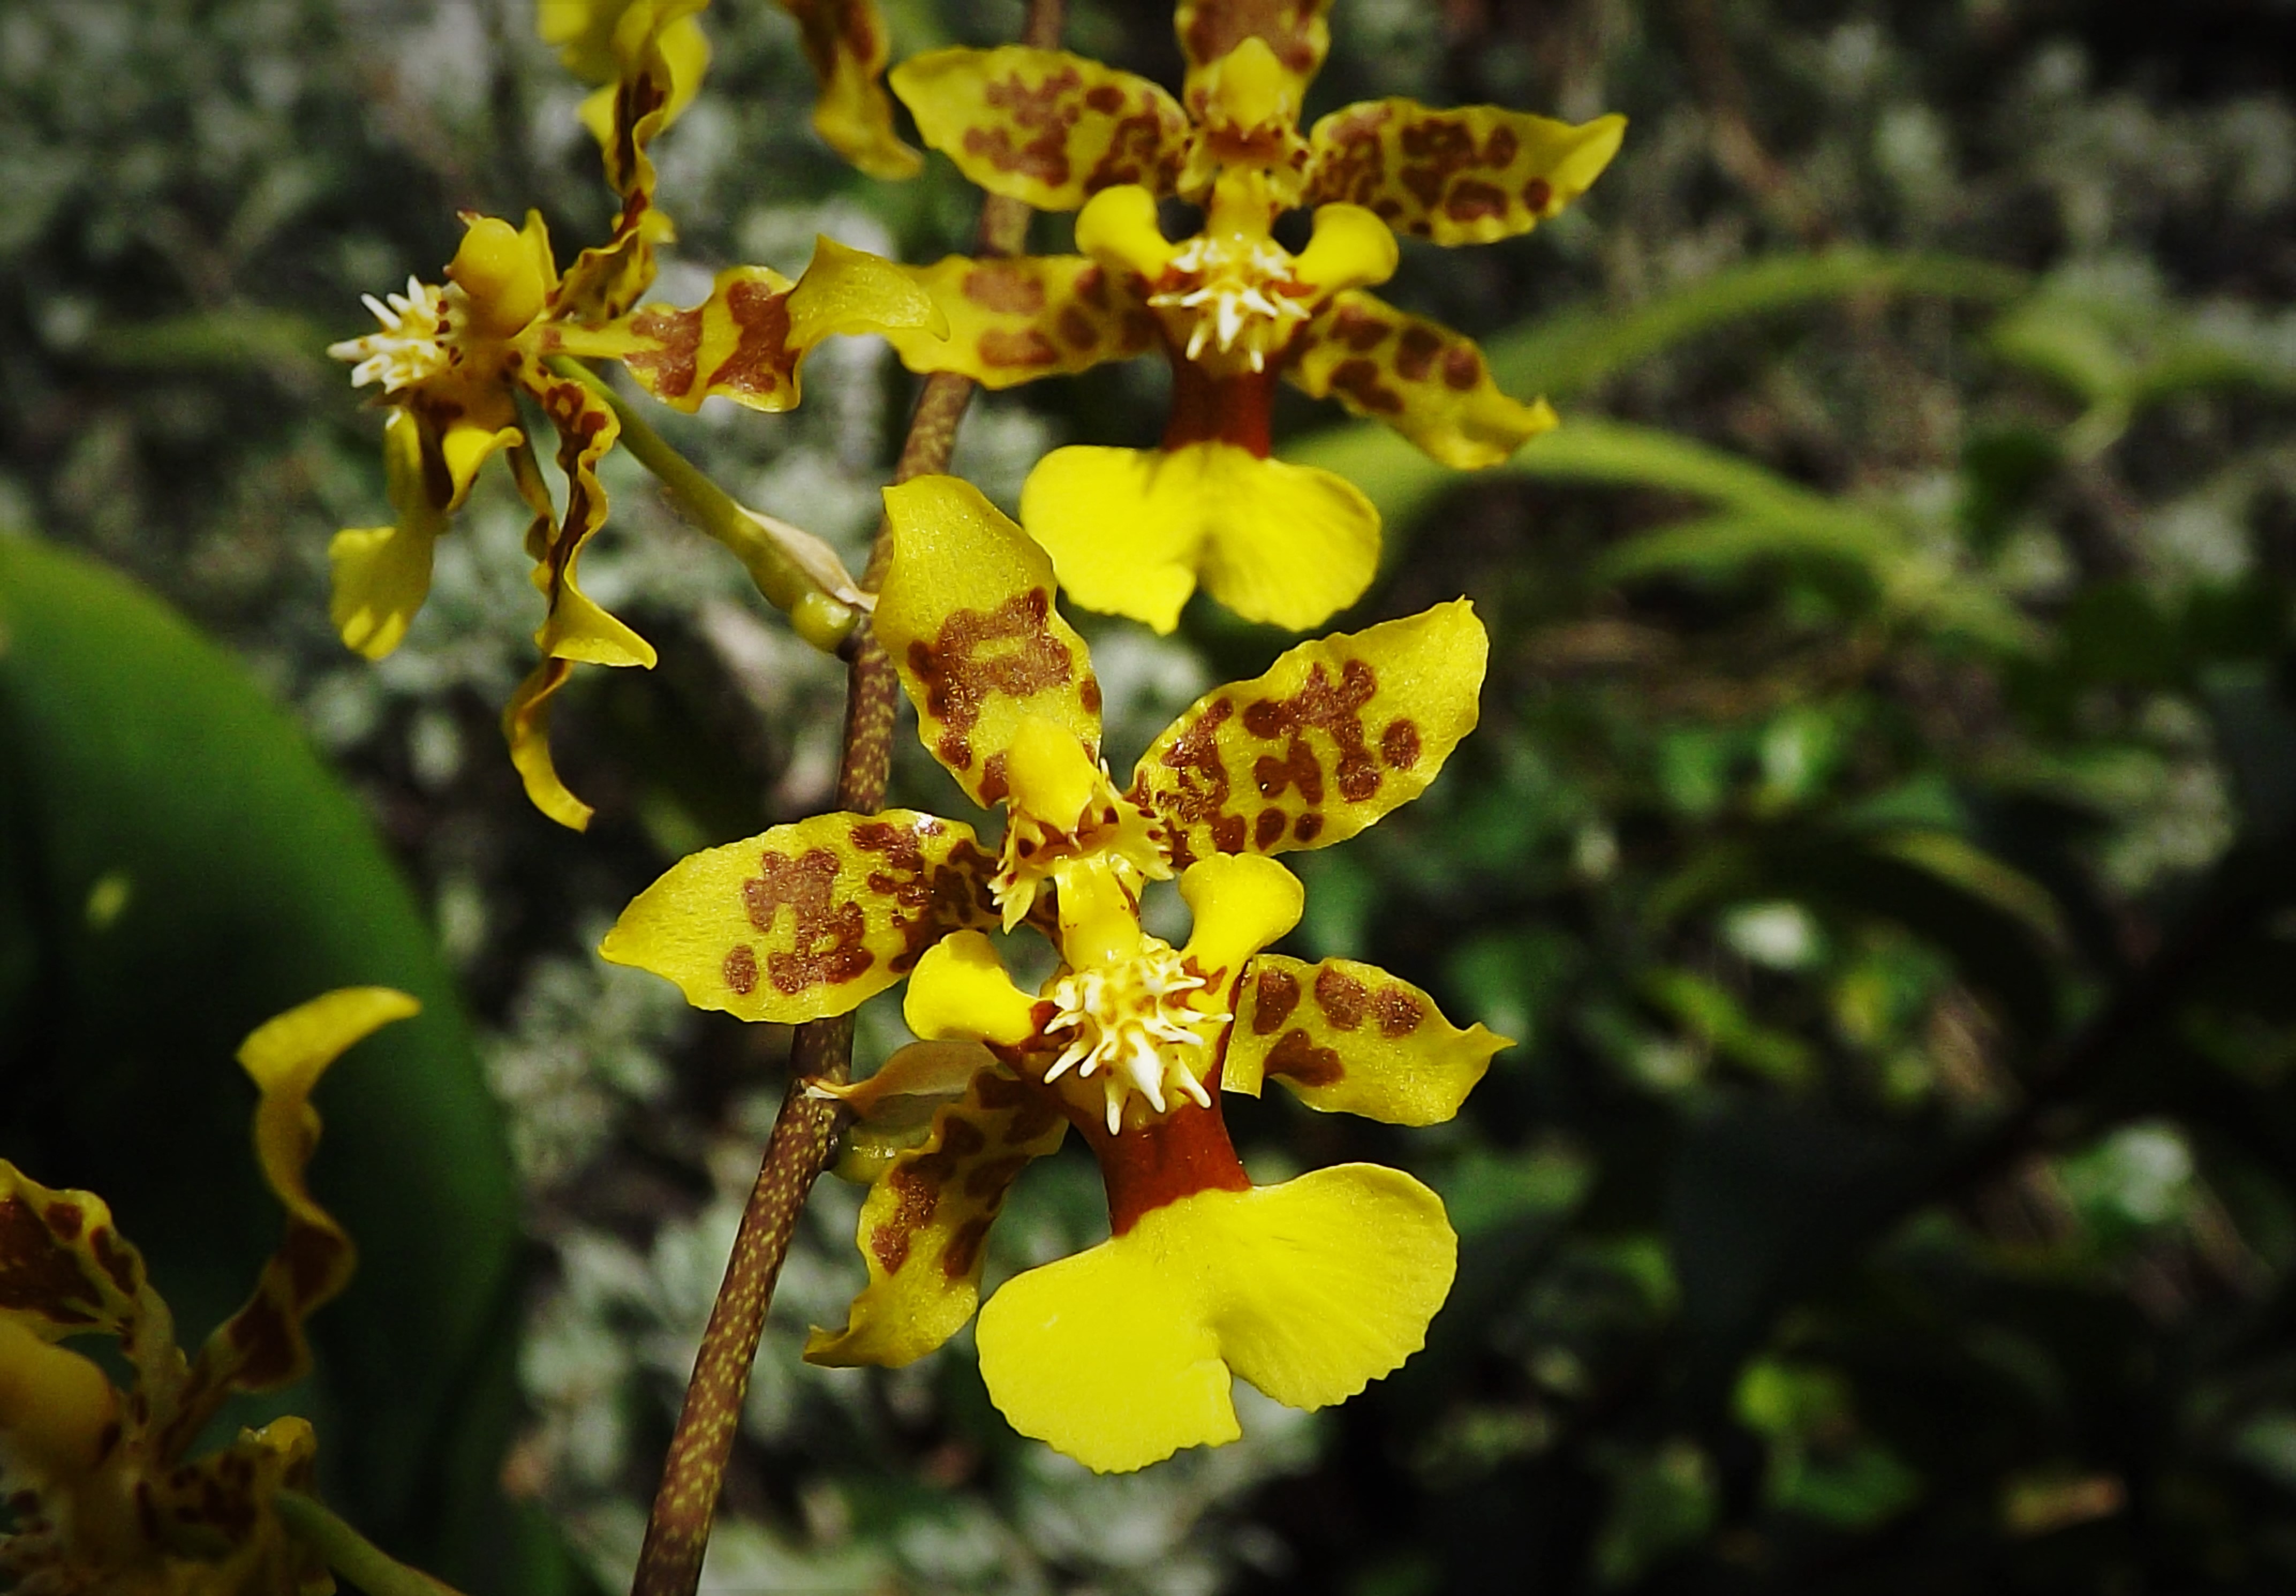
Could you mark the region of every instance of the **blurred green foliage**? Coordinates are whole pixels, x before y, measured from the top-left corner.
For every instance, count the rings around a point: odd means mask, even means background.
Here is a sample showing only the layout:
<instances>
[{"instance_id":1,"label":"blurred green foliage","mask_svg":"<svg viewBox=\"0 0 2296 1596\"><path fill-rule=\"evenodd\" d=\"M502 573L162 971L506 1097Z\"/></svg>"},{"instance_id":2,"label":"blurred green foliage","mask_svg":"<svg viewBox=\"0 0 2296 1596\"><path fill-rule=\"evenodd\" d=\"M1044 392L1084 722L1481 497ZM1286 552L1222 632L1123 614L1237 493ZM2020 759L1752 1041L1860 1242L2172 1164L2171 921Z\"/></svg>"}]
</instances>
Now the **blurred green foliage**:
<instances>
[{"instance_id":1,"label":"blurred green foliage","mask_svg":"<svg viewBox=\"0 0 2296 1596\"><path fill-rule=\"evenodd\" d=\"M1445 1193L1464 1240L1459 1286L1418 1358L1357 1402L1314 1420L1254 1406L1239 1446L1101 1481L1012 1437L987 1405L966 1346L886 1374L806 1369L795 1347L857 1285L850 1191L825 1186L808 1213L761 1356L710 1577L729 1589L1142 1592L1759 1591L2254 1591L2296 1581L2296 135L2285 6L1972 0L1964 5L1343 0L1309 112L1380 93L1633 119L1626 150L1579 211L1482 250L1407 250L1396 297L1484 337L1505 381L1555 397L1566 424L1498 471L1465 479L1301 402L1279 451L1356 475L1389 516L1388 568L1356 621L1468 593L1494 633L1483 727L1427 798L1343 850L1302 856L1312 906L1292 952L1372 958L1518 1039L1454 1126L1408 1135L1260 1103L1234 1107L1247 1158L1262 1174L1358 1156L1415 1168ZM342 655L324 623L325 535L381 511L377 427L316 352L360 324L356 296L439 269L458 208L544 210L562 241L594 240L607 209L564 82L513 4L19 0L0 20L0 521L88 549L147 579L232 643L340 763L411 869L477 1015L548 1277L531 1303L521 1368L530 1413L504 1479L552 1512L609 1584L628 1568L659 1452L779 1086L780 1035L685 1012L667 988L589 959L597 929L673 855L821 805L832 772L838 682L627 469L586 583L663 647L656 673L588 673L558 717L562 768L601 812L586 839L559 834L523 807L490 724L536 622L510 495L480 495L407 647L378 668ZM976 202L942 161L899 191L843 174L804 132L805 70L779 11L719 1L711 90L662 145L664 200L683 232L660 292L689 302L720 264L800 265L814 231L919 259L964 246ZM818 355L800 413L665 425L736 493L858 550L909 388L868 344ZM958 464L1005 502L1045 446L1152 438L1162 378L1144 364L1031 389L976 407ZM1119 757L1210 681L1256 672L1285 640L1199 608L1173 641L1091 626ZM1065 1158L1031 1174L999 1235L991 1277L1089 1241L1103 1221L1091 1169ZM1079 5L1070 45L1171 82L1177 64L1161 6ZM898 51L1010 37L1019 6L891 6ZM956 802L930 762L905 749L897 799Z\"/></svg>"}]
</instances>

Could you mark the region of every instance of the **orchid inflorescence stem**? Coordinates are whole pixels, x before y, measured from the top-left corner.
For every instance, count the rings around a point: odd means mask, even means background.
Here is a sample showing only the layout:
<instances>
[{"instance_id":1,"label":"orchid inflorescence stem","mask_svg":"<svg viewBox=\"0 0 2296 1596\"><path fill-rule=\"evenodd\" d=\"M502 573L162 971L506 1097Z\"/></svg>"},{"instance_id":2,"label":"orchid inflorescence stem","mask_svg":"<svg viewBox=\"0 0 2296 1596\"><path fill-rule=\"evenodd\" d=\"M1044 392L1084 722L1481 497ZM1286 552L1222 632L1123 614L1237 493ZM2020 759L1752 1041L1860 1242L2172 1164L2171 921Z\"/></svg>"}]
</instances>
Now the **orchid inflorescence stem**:
<instances>
[{"instance_id":1,"label":"orchid inflorescence stem","mask_svg":"<svg viewBox=\"0 0 2296 1596\"><path fill-rule=\"evenodd\" d=\"M659 1484L632 1588L632 1596L692 1596L698 1586L709 1529L775 1283L793 1236L797 1216L816 1180L832 1166L847 1113L840 1104L806 1093L808 1081L845 1082L849 1076L853 1022L849 1014L801 1025L791 1045L791 1077L703 1336ZM843 809L873 814L885 803L898 677L868 626L855 625L847 642L849 684L836 803ZM894 474L897 482L941 471L949 462L959 423L976 385L964 377L942 372L926 380ZM1009 256L1024 249L1030 210L1016 201L993 194L984 200L979 231L981 253ZM1031 0L1021 42L1042 50L1058 45L1064 0ZM861 587L873 593L882 578L891 546L889 528L881 522ZM648 456L625 417L624 441L685 502L679 485Z\"/></svg>"}]
</instances>

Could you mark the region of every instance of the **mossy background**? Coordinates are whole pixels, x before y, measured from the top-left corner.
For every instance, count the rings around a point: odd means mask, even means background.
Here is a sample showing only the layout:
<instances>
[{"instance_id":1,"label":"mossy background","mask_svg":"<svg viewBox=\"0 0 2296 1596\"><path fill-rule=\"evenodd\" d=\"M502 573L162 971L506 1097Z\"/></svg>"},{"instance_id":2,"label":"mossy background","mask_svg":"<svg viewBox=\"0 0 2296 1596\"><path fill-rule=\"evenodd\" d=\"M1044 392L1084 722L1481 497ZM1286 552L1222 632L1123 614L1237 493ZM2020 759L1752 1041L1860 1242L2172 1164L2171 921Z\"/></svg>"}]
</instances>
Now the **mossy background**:
<instances>
[{"instance_id":1,"label":"mossy background","mask_svg":"<svg viewBox=\"0 0 2296 1596\"><path fill-rule=\"evenodd\" d=\"M720 1591L1428 1593L1457 1591L2267 1591L2296 1583L2296 13L2284 1L1855 3L1341 0L1310 113L1379 94L1632 119L1623 153L1580 208L1528 238L1472 250L1407 246L1393 298L1485 338L1511 387L1554 397L1566 428L1481 478L1433 475L1325 406L1287 406L1282 451L1356 473L1390 512L1388 569L1345 626L1468 593L1494 633L1484 725L1429 797L1345 847L1300 856L1311 908L1291 951L1372 958L1518 1039L1454 1125L1406 1134L1267 1103L1233 1115L1261 1175L1360 1156L1413 1168L1445 1193L1464 1240L1460 1285L1420 1356L1356 1404L1312 1418L1252 1403L1242 1445L1103 1480L1011 1436L985 1401L965 1338L906 1371L816 1371L796 1350L858 1284L851 1189L824 1183L782 1284L708 1578ZM539 620L508 483L492 480L441 550L438 589L402 651L370 667L326 624L327 536L383 518L378 418L320 351L366 323L357 297L439 274L463 209L545 212L563 251L602 234L610 197L527 4L481 0L15 0L0 12L0 528L86 551L160 593L229 647L334 763L407 872L472 1013L516 1161L534 1269L518 1367L529 1412L503 1470L608 1588L626 1580L670 1418L780 1085L786 1033L688 1012L668 986L589 954L616 910L676 855L819 807L830 793L840 683L624 461L586 585L661 648L656 672L584 671L556 716L560 768L600 815L578 838L525 806L494 728ZM660 146L663 201L682 231L656 293L689 303L726 263L801 266L816 232L914 260L964 247L978 201L942 160L901 188L843 170L805 129L810 83L776 7L718 0L709 91ZM873 343L819 352L799 413L661 422L738 495L861 551L912 386ZM1046 447L1153 438L1164 379L1144 362L978 404L958 466L1005 503ZM1118 768L1205 684L1259 670L1285 640L1196 605L1175 638L1091 624ZM997 1236L991 1278L1090 1241L1105 1220L1081 1155L1034 1172ZM1070 45L1173 82L1178 58L1160 6L1078 4ZM1018 4L890 6L898 53L1013 37ZM896 801L962 804L921 752L904 749ZM0 1097L37 1102L36 1049Z\"/></svg>"}]
</instances>

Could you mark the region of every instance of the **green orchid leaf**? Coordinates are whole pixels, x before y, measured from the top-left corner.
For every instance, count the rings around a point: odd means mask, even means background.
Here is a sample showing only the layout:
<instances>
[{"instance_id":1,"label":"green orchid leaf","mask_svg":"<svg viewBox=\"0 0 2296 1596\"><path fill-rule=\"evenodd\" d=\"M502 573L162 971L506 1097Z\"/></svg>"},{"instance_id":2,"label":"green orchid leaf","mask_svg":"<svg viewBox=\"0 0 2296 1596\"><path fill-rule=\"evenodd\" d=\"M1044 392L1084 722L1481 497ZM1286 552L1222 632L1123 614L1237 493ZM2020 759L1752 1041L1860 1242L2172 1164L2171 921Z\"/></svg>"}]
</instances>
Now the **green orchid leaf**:
<instances>
[{"instance_id":1,"label":"green orchid leaf","mask_svg":"<svg viewBox=\"0 0 2296 1596\"><path fill-rule=\"evenodd\" d=\"M92 1189L108 1199L193 1344L242 1300L278 1239L282 1216L258 1177L248 1131L254 1091L234 1058L241 1038L266 1018L334 986L385 984L418 996L423 1011L364 1043L329 1076L316 1096L325 1130L310 1173L315 1193L355 1237L361 1262L349 1289L313 1320L318 1374L274 1402L312 1419L328 1448L322 1484L334 1505L390 1550L453 1576L477 1569L485 1516L501 1510L494 1480L515 1403L508 1347L516 1327L517 1196L499 1113L485 1089L455 989L417 907L357 807L283 716L231 660L147 595L86 561L25 538L0 537L0 1150L47 1183Z\"/></svg>"}]
</instances>

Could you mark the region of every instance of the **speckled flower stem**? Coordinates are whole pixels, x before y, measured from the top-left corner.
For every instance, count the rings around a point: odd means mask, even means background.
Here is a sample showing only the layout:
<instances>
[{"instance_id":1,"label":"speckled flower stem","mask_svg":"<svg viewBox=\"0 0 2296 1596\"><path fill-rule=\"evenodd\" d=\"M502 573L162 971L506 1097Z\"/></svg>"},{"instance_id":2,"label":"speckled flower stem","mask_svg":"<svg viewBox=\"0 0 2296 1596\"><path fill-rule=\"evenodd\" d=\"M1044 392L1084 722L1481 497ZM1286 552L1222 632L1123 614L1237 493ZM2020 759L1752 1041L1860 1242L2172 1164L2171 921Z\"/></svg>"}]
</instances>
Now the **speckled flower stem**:
<instances>
[{"instance_id":1,"label":"speckled flower stem","mask_svg":"<svg viewBox=\"0 0 2296 1596\"><path fill-rule=\"evenodd\" d=\"M632 1588L632 1596L692 1596L697 1588L714 1510L739 1423L752 1362L798 1216L812 1184L832 1163L845 1110L838 1104L806 1095L804 1083L816 1077L841 1082L849 1076L854 1020L848 1015L800 1026L791 1047L791 1076L707 1326L666 1460ZM839 808L868 814L885 802L898 688L898 675L867 625L857 627L848 642L849 692L837 797ZM965 377L943 372L925 381L893 476L896 483L946 470L974 384ZM992 194L983 201L976 252L985 257L1021 253L1031 211L1019 201ZM1058 47L1064 0L1031 0L1021 42L1038 48ZM873 593L881 585L890 560L890 527L882 520L861 585Z\"/></svg>"}]
</instances>

